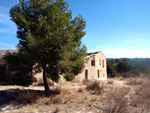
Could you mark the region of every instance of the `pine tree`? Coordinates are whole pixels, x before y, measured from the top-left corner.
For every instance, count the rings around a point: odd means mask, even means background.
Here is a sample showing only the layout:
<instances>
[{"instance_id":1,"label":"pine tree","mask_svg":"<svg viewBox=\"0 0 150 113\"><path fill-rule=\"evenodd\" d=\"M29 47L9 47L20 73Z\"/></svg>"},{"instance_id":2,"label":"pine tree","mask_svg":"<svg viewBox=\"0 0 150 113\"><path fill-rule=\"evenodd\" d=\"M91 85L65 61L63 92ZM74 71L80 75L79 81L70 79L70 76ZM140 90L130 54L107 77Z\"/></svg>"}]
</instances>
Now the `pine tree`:
<instances>
[{"instance_id":1,"label":"pine tree","mask_svg":"<svg viewBox=\"0 0 150 113\"><path fill-rule=\"evenodd\" d=\"M69 4L63 0L20 0L20 3L11 8L10 13L11 18L16 24L18 29L17 33L17 37L19 38L18 50L28 54L36 64L37 65L33 68L40 71L43 70L43 78L46 95L50 94L50 90L47 81L46 77L49 76L52 80L57 81L58 81L59 77L59 75L64 73L68 79L69 80L73 80L74 76L81 72L84 66L84 58L86 54L86 47L83 45L81 45L81 40L83 36L84 38L85 33L84 28L85 30L86 23L84 19L81 15L73 19L72 18L72 12L69 8Z\"/></svg>"}]
</instances>

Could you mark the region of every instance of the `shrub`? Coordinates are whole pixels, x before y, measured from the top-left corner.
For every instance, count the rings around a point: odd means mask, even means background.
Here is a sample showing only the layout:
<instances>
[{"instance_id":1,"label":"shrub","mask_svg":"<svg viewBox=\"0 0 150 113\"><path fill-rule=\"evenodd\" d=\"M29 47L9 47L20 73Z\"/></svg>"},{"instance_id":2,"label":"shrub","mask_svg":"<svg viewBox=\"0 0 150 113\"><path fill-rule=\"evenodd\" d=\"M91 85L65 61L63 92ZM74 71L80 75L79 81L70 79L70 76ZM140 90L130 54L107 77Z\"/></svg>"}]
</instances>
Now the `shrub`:
<instances>
[{"instance_id":1,"label":"shrub","mask_svg":"<svg viewBox=\"0 0 150 113\"><path fill-rule=\"evenodd\" d=\"M78 92L84 92L84 88L80 88L79 87Z\"/></svg>"},{"instance_id":2,"label":"shrub","mask_svg":"<svg viewBox=\"0 0 150 113\"><path fill-rule=\"evenodd\" d=\"M53 93L58 94L60 94L62 92L62 88L57 86L55 88L51 89Z\"/></svg>"},{"instance_id":3,"label":"shrub","mask_svg":"<svg viewBox=\"0 0 150 113\"><path fill-rule=\"evenodd\" d=\"M94 92L94 94L98 94L102 93L103 89L103 86L98 85L101 83L98 81L89 81L89 82L86 87L87 90L93 90Z\"/></svg>"},{"instance_id":4,"label":"shrub","mask_svg":"<svg viewBox=\"0 0 150 113\"><path fill-rule=\"evenodd\" d=\"M85 79L83 80L82 81L82 82L84 85L88 85L90 81L91 80Z\"/></svg>"},{"instance_id":5,"label":"shrub","mask_svg":"<svg viewBox=\"0 0 150 113\"><path fill-rule=\"evenodd\" d=\"M17 73L13 75L8 78L8 80L9 80L11 84L15 85L28 86L32 84L34 81L35 83L35 78L31 77L33 76L26 75L22 75L19 73Z\"/></svg>"},{"instance_id":6,"label":"shrub","mask_svg":"<svg viewBox=\"0 0 150 113\"><path fill-rule=\"evenodd\" d=\"M101 83L98 81L89 81L86 88L88 90L96 90L100 88L99 84Z\"/></svg>"},{"instance_id":7,"label":"shrub","mask_svg":"<svg viewBox=\"0 0 150 113\"><path fill-rule=\"evenodd\" d=\"M114 84L114 81L112 80L108 80L107 83L110 84Z\"/></svg>"},{"instance_id":8,"label":"shrub","mask_svg":"<svg viewBox=\"0 0 150 113\"><path fill-rule=\"evenodd\" d=\"M150 112L150 83L148 79L146 81L146 78L144 82L143 80L143 83L140 87L135 90L135 94L133 95L131 99L131 103L132 105L137 107L140 108L142 109L140 110L147 112L147 113Z\"/></svg>"},{"instance_id":9,"label":"shrub","mask_svg":"<svg viewBox=\"0 0 150 113\"><path fill-rule=\"evenodd\" d=\"M144 82L140 79L134 78L132 78L128 80L126 84L129 85L142 85L142 82Z\"/></svg>"},{"instance_id":10,"label":"shrub","mask_svg":"<svg viewBox=\"0 0 150 113\"><path fill-rule=\"evenodd\" d=\"M51 89L53 93L57 94L66 93L71 93L71 91L72 91L70 86L66 86L62 87L61 86L57 86Z\"/></svg>"},{"instance_id":11,"label":"shrub","mask_svg":"<svg viewBox=\"0 0 150 113\"><path fill-rule=\"evenodd\" d=\"M130 90L124 89L119 88L119 89L112 90L109 94L106 95L106 99L104 100L105 108L103 111L105 113L128 113L128 98L126 96L129 91Z\"/></svg>"},{"instance_id":12,"label":"shrub","mask_svg":"<svg viewBox=\"0 0 150 113\"><path fill-rule=\"evenodd\" d=\"M38 98L40 97L40 93L36 91L18 91L16 92L7 92L6 94L8 99L17 101L18 102L24 104L30 104L28 103L32 104L35 103Z\"/></svg>"}]
</instances>

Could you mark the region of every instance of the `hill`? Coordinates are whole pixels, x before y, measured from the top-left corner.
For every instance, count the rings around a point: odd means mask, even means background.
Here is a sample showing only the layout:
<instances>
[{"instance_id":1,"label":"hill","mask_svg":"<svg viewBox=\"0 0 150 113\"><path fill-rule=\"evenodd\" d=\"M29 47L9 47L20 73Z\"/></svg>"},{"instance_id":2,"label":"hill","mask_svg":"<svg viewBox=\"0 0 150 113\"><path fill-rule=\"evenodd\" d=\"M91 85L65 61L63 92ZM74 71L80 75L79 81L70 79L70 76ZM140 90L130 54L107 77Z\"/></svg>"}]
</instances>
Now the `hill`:
<instances>
[{"instance_id":1,"label":"hill","mask_svg":"<svg viewBox=\"0 0 150 113\"><path fill-rule=\"evenodd\" d=\"M17 52L17 50L0 50L0 57L1 57L7 53L8 53L11 52L9 53Z\"/></svg>"}]
</instances>

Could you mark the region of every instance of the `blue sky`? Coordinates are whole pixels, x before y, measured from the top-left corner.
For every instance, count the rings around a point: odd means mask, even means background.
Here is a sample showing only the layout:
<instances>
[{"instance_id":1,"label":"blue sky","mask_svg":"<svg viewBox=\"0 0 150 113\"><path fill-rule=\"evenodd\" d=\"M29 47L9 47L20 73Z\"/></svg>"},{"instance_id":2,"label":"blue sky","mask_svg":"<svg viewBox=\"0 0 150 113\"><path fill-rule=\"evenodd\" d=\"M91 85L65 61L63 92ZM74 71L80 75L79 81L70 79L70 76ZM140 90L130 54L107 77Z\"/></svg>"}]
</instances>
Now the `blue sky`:
<instances>
[{"instance_id":1,"label":"blue sky","mask_svg":"<svg viewBox=\"0 0 150 113\"><path fill-rule=\"evenodd\" d=\"M135 58L135 57L140 58L150 58L150 10L149 3L150 5L150 0L94 0L94 2L91 0L67 0L73 13L73 18L78 15L81 14L85 19L87 23L86 30L86 35L82 40L83 44L87 45L88 52L102 51L105 55L106 57L111 58L118 58L122 57ZM16 37L16 25L10 20L9 13L9 9L19 1L20 0L0 0L0 49L16 49L16 46L18 42L18 40Z\"/></svg>"}]
</instances>

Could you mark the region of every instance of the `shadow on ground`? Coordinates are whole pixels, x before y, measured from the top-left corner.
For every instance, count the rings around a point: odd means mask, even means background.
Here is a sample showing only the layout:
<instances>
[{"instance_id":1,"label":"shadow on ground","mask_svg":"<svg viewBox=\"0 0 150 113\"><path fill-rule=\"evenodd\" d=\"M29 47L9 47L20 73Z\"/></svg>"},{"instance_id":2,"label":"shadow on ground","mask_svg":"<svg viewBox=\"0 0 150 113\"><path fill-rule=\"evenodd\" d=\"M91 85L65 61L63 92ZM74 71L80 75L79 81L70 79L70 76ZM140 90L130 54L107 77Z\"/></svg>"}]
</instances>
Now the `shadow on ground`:
<instances>
[{"instance_id":1,"label":"shadow on ground","mask_svg":"<svg viewBox=\"0 0 150 113\"><path fill-rule=\"evenodd\" d=\"M14 109L18 109L23 106L28 104L32 104L36 102L37 99L43 96L44 96L44 91L38 90L33 90L27 89L23 90L17 89L9 89L5 90L1 90L0 93L0 111L4 111Z\"/></svg>"}]
</instances>

